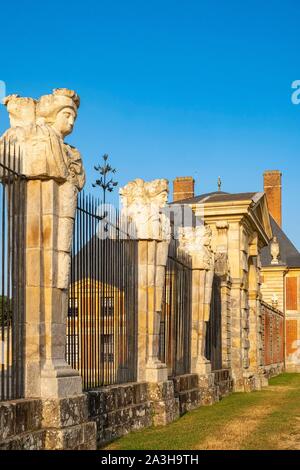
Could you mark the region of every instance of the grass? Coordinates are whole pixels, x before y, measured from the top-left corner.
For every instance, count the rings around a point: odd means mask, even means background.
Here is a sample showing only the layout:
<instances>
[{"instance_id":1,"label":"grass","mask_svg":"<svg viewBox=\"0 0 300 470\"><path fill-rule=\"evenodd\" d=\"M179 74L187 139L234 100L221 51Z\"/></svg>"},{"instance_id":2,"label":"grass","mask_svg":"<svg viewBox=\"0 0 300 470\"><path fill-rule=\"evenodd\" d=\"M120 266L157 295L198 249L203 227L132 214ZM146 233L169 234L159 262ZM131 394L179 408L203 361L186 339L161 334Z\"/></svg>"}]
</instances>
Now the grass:
<instances>
[{"instance_id":1,"label":"grass","mask_svg":"<svg viewBox=\"0 0 300 470\"><path fill-rule=\"evenodd\" d=\"M129 434L106 446L107 450L162 450L227 449L300 449L300 374L283 374L270 380L270 386L260 391L249 393L235 393L225 398L212 406L202 407L186 414L175 422L165 427L154 427Z\"/></svg>"}]
</instances>

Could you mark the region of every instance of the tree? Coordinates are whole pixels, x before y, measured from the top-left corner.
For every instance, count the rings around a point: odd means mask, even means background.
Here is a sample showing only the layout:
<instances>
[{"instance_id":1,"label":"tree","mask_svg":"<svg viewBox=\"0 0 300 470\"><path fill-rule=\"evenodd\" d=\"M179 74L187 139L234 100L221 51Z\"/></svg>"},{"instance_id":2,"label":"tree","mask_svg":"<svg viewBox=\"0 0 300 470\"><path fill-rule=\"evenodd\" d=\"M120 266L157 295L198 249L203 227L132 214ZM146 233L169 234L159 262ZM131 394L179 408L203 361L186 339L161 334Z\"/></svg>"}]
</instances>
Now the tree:
<instances>
[{"instance_id":1,"label":"tree","mask_svg":"<svg viewBox=\"0 0 300 470\"><path fill-rule=\"evenodd\" d=\"M0 325L8 326L12 318L12 299L10 299L6 296L4 296L0 295Z\"/></svg>"},{"instance_id":2,"label":"tree","mask_svg":"<svg viewBox=\"0 0 300 470\"><path fill-rule=\"evenodd\" d=\"M103 165L97 164L99 165L94 166L94 168L100 175L100 179L97 179L94 184L91 185L94 187L98 187L102 188L103 194L103 204L107 203L106 202L106 192L113 192L114 188L118 185L118 182L113 180L113 178L109 175L114 174L115 174L117 170L116 169L111 167L111 166L108 162L108 158L109 158L107 154L104 154L102 158L103 158Z\"/></svg>"}]
</instances>

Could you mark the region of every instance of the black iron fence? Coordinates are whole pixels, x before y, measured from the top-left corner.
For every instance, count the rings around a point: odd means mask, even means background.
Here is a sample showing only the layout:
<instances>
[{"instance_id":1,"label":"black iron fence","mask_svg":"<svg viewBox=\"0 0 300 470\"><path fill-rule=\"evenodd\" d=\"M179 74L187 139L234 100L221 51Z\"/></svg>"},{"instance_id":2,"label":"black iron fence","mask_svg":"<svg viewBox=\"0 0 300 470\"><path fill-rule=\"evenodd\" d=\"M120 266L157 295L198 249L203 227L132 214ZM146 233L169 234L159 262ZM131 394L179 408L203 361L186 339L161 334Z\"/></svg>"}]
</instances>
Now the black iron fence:
<instances>
[{"instance_id":1,"label":"black iron fence","mask_svg":"<svg viewBox=\"0 0 300 470\"><path fill-rule=\"evenodd\" d=\"M24 377L24 340L24 301L25 255L24 249L25 227L25 177L20 174L20 155L16 148L7 142L2 142L0 148L0 260L1 277L0 282L0 401L14 399L23 397Z\"/></svg>"},{"instance_id":2,"label":"black iron fence","mask_svg":"<svg viewBox=\"0 0 300 470\"><path fill-rule=\"evenodd\" d=\"M137 282L137 241L133 239L123 230L119 214L101 205L97 199L80 194L78 201L77 213L74 231L71 270L71 279L69 291L69 305L67 327L66 359L71 366L79 370L82 376L85 390L106 385L129 382L136 380Z\"/></svg>"},{"instance_id":3,"label":"black iron fence","mask_svg":"<svg viewBox=\"0 0 300 470\"><path fill-rule=\"evenodd\" d=\"M192 278L191 261L188 255L179 251L177 241L172 239L169 249L169 253L166 270L165 283L165 288L162 315L160 327L159 357L161 361L167 364L168 368L169 376L174 376L190 372L191 315L192 301Z\"/></svg>"},{"instance_id":4,"label":"black iron fence","mask_svg":"<svg viewBox=\"0 0 300 470\"><path fill-rule=\"evenodd\" d=\"M222 369L222 328L221 317L222 313L221 294L221 285L220 278L216 275L214 275L213 283L212 288L212 294L210 308L210 318L206 325L206 332L205 355L208 360L210 360L212 369L213 371Z\"/></svg>"}]
</instances>

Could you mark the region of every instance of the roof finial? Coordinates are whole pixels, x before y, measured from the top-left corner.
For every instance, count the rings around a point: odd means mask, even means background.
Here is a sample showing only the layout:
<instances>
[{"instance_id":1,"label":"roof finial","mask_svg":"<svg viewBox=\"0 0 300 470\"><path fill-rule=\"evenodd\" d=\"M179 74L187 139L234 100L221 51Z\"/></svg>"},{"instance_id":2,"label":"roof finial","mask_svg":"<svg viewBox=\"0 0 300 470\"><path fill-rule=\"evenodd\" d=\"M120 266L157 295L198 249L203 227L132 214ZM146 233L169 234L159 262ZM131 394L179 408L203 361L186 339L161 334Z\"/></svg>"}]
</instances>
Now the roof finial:
<instances>
[{"instance_id":1,"label":"roof finial","mask_svg":"<svg viewBox=\"0 0 300 470\"><path fill-rule=\"evenodd\" d=\"M218 180L218 191L221 191L222 181L221 182L221 178L219 175Z\"/></svg>"}]
</instances>

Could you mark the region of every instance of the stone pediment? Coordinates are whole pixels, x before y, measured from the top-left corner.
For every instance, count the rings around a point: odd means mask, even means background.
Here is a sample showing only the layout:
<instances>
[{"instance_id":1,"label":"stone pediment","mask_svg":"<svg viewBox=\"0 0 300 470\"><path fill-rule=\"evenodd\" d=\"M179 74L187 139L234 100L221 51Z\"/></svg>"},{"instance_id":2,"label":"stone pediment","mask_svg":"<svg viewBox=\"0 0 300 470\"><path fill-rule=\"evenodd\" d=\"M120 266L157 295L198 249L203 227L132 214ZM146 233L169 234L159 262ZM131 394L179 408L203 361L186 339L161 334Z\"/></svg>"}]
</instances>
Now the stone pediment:
<instances>
[{"instance_id":1,"label":"stone pediment","mask_svg":"<svg viewBox=\"0 0 300 470\"><path fill-rule=\"evenodd\" d=\"M256 193L227 194L218 196L217 193L210 197L192 205L192 207L195 212L196 216L203 217L205 221L216 222L225 220L229 222L243 221L250 231L258 232L261 246L267 245L272 238L272 231L266 197L262 191Z\"/></svg>"},{"instance_id":2,"label":"stone pediment","mask_svg":"<svg viewBox=\"0 0 300 470\"><path fill-rule=\"evenodd\" d=\"M265 234L267 244L271 240L273 236L269 213L267 203L266 195L262 192L260 193L256 193L253 199L253 203L249 209L250 213L256 224L260 229L261 234Z\"/></svg>"}]
</instances>

